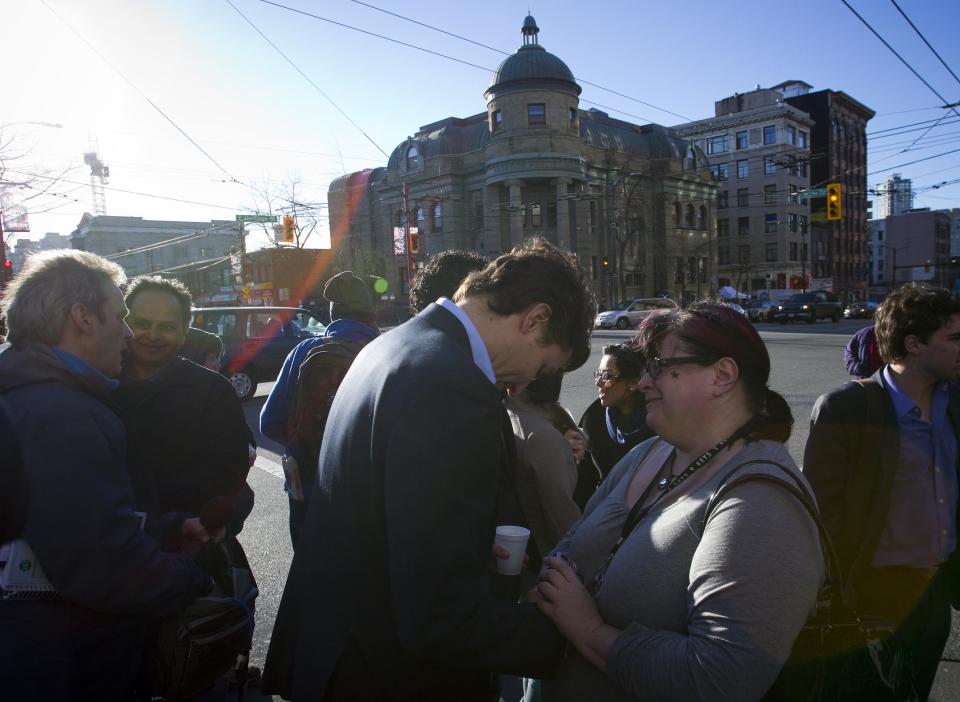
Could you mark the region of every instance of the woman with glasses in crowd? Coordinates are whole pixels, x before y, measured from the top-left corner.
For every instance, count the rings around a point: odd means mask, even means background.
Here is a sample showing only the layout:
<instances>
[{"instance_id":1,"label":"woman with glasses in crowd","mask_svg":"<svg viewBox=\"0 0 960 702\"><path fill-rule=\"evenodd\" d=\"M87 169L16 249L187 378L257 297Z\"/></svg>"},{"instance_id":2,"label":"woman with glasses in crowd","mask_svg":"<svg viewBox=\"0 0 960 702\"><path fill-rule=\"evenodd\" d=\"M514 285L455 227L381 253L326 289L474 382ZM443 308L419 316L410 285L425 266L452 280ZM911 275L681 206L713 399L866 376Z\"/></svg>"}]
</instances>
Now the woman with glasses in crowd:
<instances>
[{"instance_id":1,"label":"woman with glasses in crowd","mask_svg":"<svg viewBox=\"0 0 960 702\"><path fill-rule=\"evenodd\" d=\"M599 396L587 409L580 420L580 427L588 438L588 453L580 463L577 489L574 498L582 508L599 483L628 451L655 434L647 427L644 397L639 388L642 367L640 355L624 343L604 346L599 368L594 374Z\"/></svg>"},{"instance_id":2,"label":"woman with glasses in crowd","mask_svg":"<svg viewBox=\"0 0 960 702\"><path fill-rule=\"evenodd\" d=\"M635 448L619 463L590 500L583 515L560 542L530 596L568 639L572 649L555 679L543 681L543 700L758 700L771 687L811 609L823 577L823 561L816 524L798 499L783 487L763 479L738 484L707 510L711 495L735 473L767 472L808 492L809 488L785 447L794 420L785 399L767 387L771 362L765 345L747 319L726 307L700 302L685 309L651 314L641 325L634 344L646 361L638 389L646 395L646 422L658 435Z\"/></svg>"}]
</instances>

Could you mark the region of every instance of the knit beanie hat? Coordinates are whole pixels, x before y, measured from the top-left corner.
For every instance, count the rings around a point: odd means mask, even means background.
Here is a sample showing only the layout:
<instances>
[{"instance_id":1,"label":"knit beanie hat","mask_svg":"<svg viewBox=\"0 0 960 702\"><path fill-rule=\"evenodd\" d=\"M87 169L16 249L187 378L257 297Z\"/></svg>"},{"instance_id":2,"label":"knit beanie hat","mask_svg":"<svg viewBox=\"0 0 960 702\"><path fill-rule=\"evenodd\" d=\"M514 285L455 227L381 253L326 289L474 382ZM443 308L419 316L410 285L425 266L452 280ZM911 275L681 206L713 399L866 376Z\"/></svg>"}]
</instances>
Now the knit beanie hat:
<instances>
[{"instance_id":1,"label":"knit beanie hat","mask_svg":"<svg viewBox=\"0 0 960 702\"><path fill-rule=\"evenodd\" d=\"M327 281L323 291L323 297L330 302L330 321L341 319L352 319L365 322L375 320L375 313L372 301L366 285L363 280L350 271L344 271L334 276Z\"/></svg>"}]
</instances>

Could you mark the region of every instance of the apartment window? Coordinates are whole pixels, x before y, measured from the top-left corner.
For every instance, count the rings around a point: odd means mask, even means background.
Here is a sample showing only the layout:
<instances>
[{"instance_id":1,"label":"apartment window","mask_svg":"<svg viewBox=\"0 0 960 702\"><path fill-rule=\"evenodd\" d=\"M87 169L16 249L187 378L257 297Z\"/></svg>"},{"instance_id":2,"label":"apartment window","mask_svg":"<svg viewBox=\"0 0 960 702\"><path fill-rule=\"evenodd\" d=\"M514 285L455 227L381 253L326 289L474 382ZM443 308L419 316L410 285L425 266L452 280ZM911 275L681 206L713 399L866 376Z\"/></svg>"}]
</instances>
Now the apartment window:
<instances>
[{"instance_id":1,"label":"apartment window","mask_svg":"<svg viewBox=\"0 0 960 702\"><path fill-rule=\"evenodd\" d=\"M409 171L417 170L422 167L422 159L419 153L417 146L412 145L407 149L406 160L406 166Z\"/></svg>"},{"instance_id":2,"label":"apartment window","mask_svg":"<svg viewBox=\"0 0 960 702\"><path fill-rule=\"evenodd\" d=\"M213 251L214 251L212 247L200 247L199 252L199 256L202 258L206 258L214 256Z\"/></svg>"},{"instance_id":3,"label":"apartment window","mask_svg":"<svg viewBox=\"0 0 960 702\"><path fill-rule=\"evenodd\" d=\"M545 125L546 121L545 116L545 103L532 103L527 105L528 119L528 125Z\"/></svg>"},{"instance_id":4,"label":"apartment window","mask_svg":"<svg viewBox=\"0 0 960 702\"><path fill-rule=\"evenodd\" d=\"M496 110L491 113L490 126L491 132L496 132L502 129L503 125L503 119L501 110Z\"/></svg>"},{"instance_id":5,"label":"apartment window","mask_svg":"<svg viewBox=\"0 0 960 702\"><path fill-rule=\"evenodd\" d=\"M767 243L765 246L765 262L775 262L778 260L777 255L778 255L776 243Z\"/></svg>"},{"instance_id":6,"label":"apartment window","mask_svg":"<svg viewBox=\"0 0 960 702\"><path fill-rule=\"evenodd\" d=\"M776 144L776 125L771 125L763 127L763 144L765 145Z\"/></svg>"},{"instance_id":7,"label":"apartment window","mask_svg":"<svg viewBox=\"0 0 960 702\"><path fill-rule=\"evenodd\" d=\"M717 258L718 264L724 265L730 263L730 252L729 247L725 246L720 246L717 250Z\"/></svg>"},{"instance_id":8,"label":"apartment window","mask_svg":"<svg viewBox=\"0 0 960 702\"><path fill-rule=\"evenodd\" d=\"M739 188L737 191L737 207L749 207L749 188Z\"/></svg>"},{"instance_id":9,"label":"apartment window","mask_svg":"<svg viewBox=\"0 0 960 702\"><path fill-rule=\"evenodd\" d=\"M799 215L798 219L798 223L799 229L802 234L806 234L808 225L808 217L805 215Z\"/></svg>"},{"instance_id":10,"label":"apartment window","mask_svg":"<svg viewBox=\"0 0 960 702\"><path fill-rule=\"evenodd\" d=\"M789 261L798 261L798 242L789 242Z\"/></svg>"},{"instance_id":11,"label":"apartment window","mask_svg":"<svg viewBox=\"0 0 960 702\"><path fill-rule=\"evenodd\" d=\"M746 149L748 146L748 132L745 130L736 132L736 149L739 150Z\"/></svg>"},{"instance_id":12,"label":"apartment window","mask_svg":"<svg viewBox=\"0 0 960 702\"><path fill-rule=\"evenodd\" d=\"M790 205L799 205L798 188L795 184L790 184L787 204Z\"/></svg>"},{"instance_id":13,"label":"apartment window","mask_svg":"<svg viewBox=\"0 0 960 702\"><path fill-rule=\"evenodd\" d=\"M788 223L789 231L795 233L798 231L798 215L794 213L788 213Z\"/></svg>"},{"instance_id":14,"label":"apartment window","mask_svg":"<svg viewBox=\"0 0 960 702\"><path fill-rule=\"evenodd\" d=\"M442 205L436 202L433 206L433 231L442 231L443 227L443 220Z\"/></svg>"},{"instance_id":15,"label":"apartment window","mask_svg":"<svg viewBox=\"0 0 960 702\"><path fill-rule=\"evenodd\" d=\"M796 140L796 129L789 125L786 129L786 142L791 145L795 144Z\"/></svg>"},{"instance_id":16,"label":"apartment window","mask_svg":"<svg viewBox=\"0 0 960 702\"><path fill-rule=\"evenodd\" d=\"M772 205L776 204L777 200L777 186L772 184L764 186L764 204L768 205Z\"/></svg>"},{"instance_id":17,"label":"apartment window","mask_svg":"<svg viewBox=\"0 0 960 702\"><path fill-rule=\"evenodd\" d=\"M728 140L728 135L718 136L710 137L706 139L707 153L709 155L723 153L727 152L729 149Z\"/></svg>"},{"instance_id":18,"label":"apartment window","mask_svg":"<svg viewBox=\"0 0 960 702\"><path fill-rule=\"evenodd\" d=\"M692 204L688 204L686 208L685 224L687 228L691 228L691 229L695 227L695 217L694 208Z\"/></svg>"},{"instance_id":19,"label":"apartment window","mask_svg":"<svg viewBox=\"0 0 960 702\"><path fill-rule=\"evenodd\" d=\"M808 144L808 136L806 131L800 130L798 133L798 146L802 148L806 148Z\"/></svg>"},{"instance_id":20,"label":"apartment window","mask_svg":"<svg viewBox=\"0 0 960 702\"><path fill-rule=\"evenodd\" d=\"M750 231L749 217L739 217L737 221L737 231L738 235L742 236L749 235Z\"/></svg>"},{"instance_id":21,"label":"apartment window","mask_svg":"<svg viewBox=\"0 0 960 702\"><path fill-rule=\"evenodd\" d=\"M728 191L718 191L717 196L717 209L726 209L728 206Z\"/></svg>"},{"instance_id":22,"label":"apartment window","mask_svg":"<svg viewBox=\"0 0 960 702\"><path fill-rule=\"evenodd\" d=\"M718 219L716 223L716 229L718 237L729 237L729 220L725 218L723 219Z\"/></svg>"},{"instance_id":23,"label":"apartment window","mask_svg":"<svg viewBox=\"0 0 960 702\"><path fill-rule=\"evenodd\" d=\"M776 233L777 231L778 221L776 213L767 213L764 218L765 224L765 233Z\"/></svg>"},{"instance_id":24,"label":"apartment window","mask_svg":"<svg viewBox=\"0 0 960 702\"><path fill-rule=\"evenodd\" d=\"M568 107L568 124L569 128L573 129L577 129L577 120L578 112L575 107Z\"/></svg>"},{"instance_id":25,"label":"apartment window","mask_svg":"<svg viewBox=\"0 0 960 702\"><path fill-rule=\"evenodd\" d=\"M542 226L542 216L540 203L534 203L528 206L531 214L531 227L537 228Z\"/></svg>"},{"instance_id":26,"label":"apartment window","mask_svg":"<svg viewBox=\"0 0 960 702\"><path fill-rule=\"evenodd\" d=\"M775 175L777 171L777 167L776 162L774 158L767 155L764 159L764 175Z\"/></svg>"},{"instance_id":27,"label":"apartment window","mask_svg":"<svg viewBox=\"0 0 960 702\"><path fill-rule=\"evenodd\" d=\"M707 227L707 212L706 207L701 205L697 211L697 217L696 228L699 230L705 230Z\"/></svg>"},{"instance_id":28,"label":"apartment window","mask_svg":"<svg viewBox=\"0 0 960 702\"><path fill-rule=\"evenodd\" d=\"M750 253L751 246L747 245L739 245L738 248L738 263L749 263L751 258Z\"/></svg>"},{"instance_id":29,"label":"apartment window","mask_svg":"<svg viewBox=\"0 0 960 702\"><path fill-rule=\"evenodd\" d=\"M711 165L711 171L715 179L721 181L727 181L729 178L729 163L723 163L719 164Z\"/></svg>"},{"instance_id":30,"label":"apartment window","mask_svg":"<svg viewBox=\"0 0 960 702\"><path fill-rule=\"evenodd\" d=\"M681 222L681 206L679 202L675 202L673 206L673 221L674 225L679 226Z\"/></svg>"},{"instance_id":31,"label":"apartment window","mask_svg":"<svg viewBox=\"0 0 960 702\"><path fill-rule=\"evenodd\" d=\"M744 179L749 177L749 167L748 160L745 159L737 161L737 179Z\"/></svg>"},{"instance_id":32,"label":"apartment window","mask_svg":"<svg viewBox=\"0 0 960 702\"><path fill-rule=\"evenodd\" d=\"M548 203L545 208L546 212L546 226L551 227L557 227L557 212L555 203Z\"/></svg>"},{"instance_id":33,"label":"apartment window","mask_svg":"<svg viewBox=\"0 0 960 702\"><path fill-rule=\"evenodd\" d=\"M797 176L802 177L807 177L807 162L801 159L797 161L797 166L796 170Z\"/></svg>"}]
</instances>

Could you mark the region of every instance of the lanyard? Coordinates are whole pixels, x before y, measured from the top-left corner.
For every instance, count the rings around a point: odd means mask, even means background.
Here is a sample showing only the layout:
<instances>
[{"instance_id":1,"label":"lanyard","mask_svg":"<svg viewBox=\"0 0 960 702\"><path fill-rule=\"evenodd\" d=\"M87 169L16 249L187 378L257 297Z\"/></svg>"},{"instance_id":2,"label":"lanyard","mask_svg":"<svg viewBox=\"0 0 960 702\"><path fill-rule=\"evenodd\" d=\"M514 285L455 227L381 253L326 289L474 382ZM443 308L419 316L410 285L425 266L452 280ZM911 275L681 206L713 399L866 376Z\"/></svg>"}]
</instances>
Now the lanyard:
<instances>
[{"instance_id":1,"label":"lanyard","mask_svg":"<svg viewBox=\"0 0 960 702\"><path fill-rule=\"evenodd\" d=\"M664 497L692 475L722 450L729 445L739 437L740 430L709 449L692 462L683 472L671 478L664 478L658 481L652 479L631 509L625 521L620 536L613 546L609 555L597 573L587 586L588 592L593 596L600 589L605 574L619 548L634 529ZM654 500L645 506L644 505L654 486L658 488L659 492Z\"/></svg>"}]
</instances>

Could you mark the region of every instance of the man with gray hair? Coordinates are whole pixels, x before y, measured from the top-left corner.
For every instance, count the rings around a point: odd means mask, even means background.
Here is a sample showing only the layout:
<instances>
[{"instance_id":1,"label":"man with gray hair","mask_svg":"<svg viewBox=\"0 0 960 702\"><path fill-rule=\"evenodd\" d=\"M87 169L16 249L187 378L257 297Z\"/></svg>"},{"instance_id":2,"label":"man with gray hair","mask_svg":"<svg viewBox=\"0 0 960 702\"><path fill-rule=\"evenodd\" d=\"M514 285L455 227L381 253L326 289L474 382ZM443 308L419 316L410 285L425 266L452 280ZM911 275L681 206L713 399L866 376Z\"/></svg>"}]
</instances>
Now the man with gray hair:
<instances>
[{"instance_id":1,"label":"man with gray hair","mask_svg":"<svg viewBox=\"0 0 960 702\"><path fill-rule=\"evenodd\" d=\"M168 527L153 515L141 513L127 471L124 426L106 403L120 373L122 354L131 333L124 320L128 312L119 288L126 281L121 267L89 252L57 249L33 255L6 290L1 305L6 315L9 342L0 348L0 390L21 449L28 498L25 523L14 546L33 556L26 560L33 582L14 581L12 569L0 575L0 688L10 700L128 700L134 694L147 617L169 617L211 587L210 578L186 555L161 552L157 536ZM204 541L209 537L197 519L170 520L185 540Z\"/></svg>"}]
</instances>

